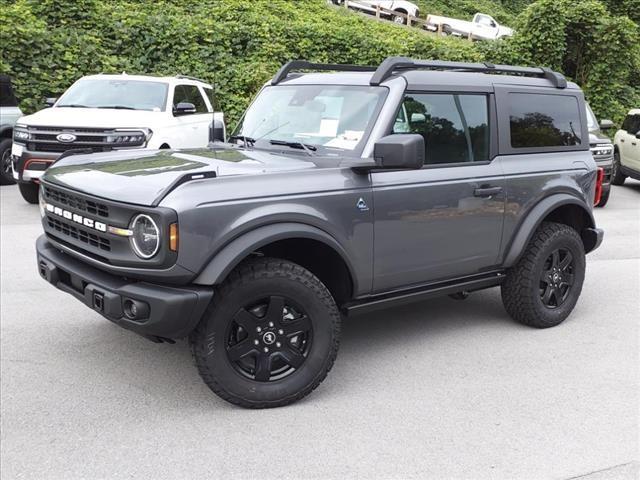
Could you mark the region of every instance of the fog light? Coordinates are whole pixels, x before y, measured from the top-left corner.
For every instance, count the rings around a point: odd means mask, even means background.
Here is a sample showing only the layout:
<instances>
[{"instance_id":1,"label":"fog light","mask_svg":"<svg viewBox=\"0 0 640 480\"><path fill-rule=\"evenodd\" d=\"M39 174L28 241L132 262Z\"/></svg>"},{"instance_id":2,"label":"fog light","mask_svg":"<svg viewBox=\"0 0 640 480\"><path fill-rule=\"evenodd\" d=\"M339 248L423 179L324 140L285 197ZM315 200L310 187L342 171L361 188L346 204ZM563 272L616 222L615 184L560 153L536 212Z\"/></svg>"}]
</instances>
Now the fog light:
<instances>
[{"instance_id":1,"label":"fog light","mask_svg":"<svg viewBox=\"0 0 640 480\"><path fill-rule=\"evenodd\" d=\"M128 319L135 320L139 320L143 319L148 318L149 314L149 306L147 303L135 300L129 299L125 299L123 303L123 310L124 314Z\"/></svg>"}]
</instances>

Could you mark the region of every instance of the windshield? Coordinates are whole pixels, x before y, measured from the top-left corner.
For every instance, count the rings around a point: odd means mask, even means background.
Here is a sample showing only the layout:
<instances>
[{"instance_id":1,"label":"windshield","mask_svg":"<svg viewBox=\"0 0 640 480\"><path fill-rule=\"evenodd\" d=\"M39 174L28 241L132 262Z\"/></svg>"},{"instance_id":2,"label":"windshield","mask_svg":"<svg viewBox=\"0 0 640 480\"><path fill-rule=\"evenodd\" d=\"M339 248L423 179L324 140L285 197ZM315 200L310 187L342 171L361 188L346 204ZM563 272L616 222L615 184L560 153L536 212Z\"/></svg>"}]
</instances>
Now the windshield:
<instances>
[{"instance_id":1,"label":"windshield","mask_svg":"<svg viewBox=\"0 0 640 480\"><path fill-rule=\"evenodd\" d=\"M79 81L70 87L55 107L98 108L109 108L139 110L158 111L164 110L168 88L168 84L159 82L113 79L89 79Z\"/></svg>"},{"instance_id":2,"label":"windshield","mask_svg":"<svg viewBox=\"0 0 640 480\"><path fill-rule=\"evenodd\" d=\"M289 147L302 144L321 154L329 155L336 154L358 155L381 107L387 92L387 88L362 86L306 85L281 85L265 87L248 109L232 137L248 137L256 147L265 147L287 143Z\"/></svg>"},{"instance_id":3,"label":"windshield","mask_svg":"<svg viewBox=\"0 0 640 480\"><path fill-rule=\"evenodd\" d=\"M599 125L597 120L593 112L588 104L586 104L587 122L588 130L590 131L599 130Z\"/></svg>"}]
</instances>

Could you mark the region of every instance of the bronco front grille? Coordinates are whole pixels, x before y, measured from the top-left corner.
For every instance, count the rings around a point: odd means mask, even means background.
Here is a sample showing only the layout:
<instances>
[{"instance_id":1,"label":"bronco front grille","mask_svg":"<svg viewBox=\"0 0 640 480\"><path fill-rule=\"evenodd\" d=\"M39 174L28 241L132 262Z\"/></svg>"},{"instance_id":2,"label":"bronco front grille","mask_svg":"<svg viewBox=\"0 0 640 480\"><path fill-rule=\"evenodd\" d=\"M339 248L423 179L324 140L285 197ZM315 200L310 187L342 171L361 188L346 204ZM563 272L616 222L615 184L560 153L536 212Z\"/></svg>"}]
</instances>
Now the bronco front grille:
<instances>
[{"instance_id":1,"label":"bronco front grille","mask_svg":"<svg viewBox=\"0 0 640 480\"><path fill-rule=\"evenodd\" d=\"M61 191L48 186L43 186L45 199L60 204L64 205L70 208L86 212L90 214L97 215L105 218L109 216L109 209L107 205L97 202L85 199L78 196Z\"/></svg>"},{"instance_id":2,"label":"bronco front grille","mask_svg":"<svg viewBox=\"0 0 640 480\"><path fill-rule=\"evenodd\" d=\"M47 220L49 227L61 233L66 236L80 241L87 244L105 251L111 251L111 244L109 239L100 236L86 231L73 225L67 223L58 219L47 216Z\"/></svg>"}]
</instances>

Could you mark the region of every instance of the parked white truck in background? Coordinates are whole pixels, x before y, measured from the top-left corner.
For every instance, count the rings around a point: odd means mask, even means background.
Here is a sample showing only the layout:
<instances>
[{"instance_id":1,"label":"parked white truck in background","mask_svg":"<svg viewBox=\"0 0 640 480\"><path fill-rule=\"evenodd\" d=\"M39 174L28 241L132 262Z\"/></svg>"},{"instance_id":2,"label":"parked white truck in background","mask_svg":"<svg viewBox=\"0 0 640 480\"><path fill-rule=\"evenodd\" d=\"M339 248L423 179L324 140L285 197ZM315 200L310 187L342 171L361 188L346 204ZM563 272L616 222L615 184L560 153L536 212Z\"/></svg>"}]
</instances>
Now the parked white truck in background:
<instances>
[{"instance_id":1,"label":"parked white truck in background","mask_svg":"<svg viewBox=\"0 0 640 480\"><path fill-rule=\"evenodd\" d=\"M512 36L514 32L511 28L500 25L495 19L488 15L480 13L476 13L471 22L452 18L434 15L428 15L426 29L433 31L440 31L446 34L468 37L474 40L494 40L499 38Z\"/></svg>"},{"instance_id":2,"label":"parked white truck in background","mask_svg":"<svg viewBox=\"0 0 640 480\"><path fill-rule=\"evenodd\" d=\"M120 74L116 75L99 74L84 77L77 81L58 99L46 99L50 107L19 119L13 129L13 143L11 153L13 176L18 183L23 198L30 203L38 203L38 181L43 172L64 153L74 148L97 152L127 149L157 149L206 147L209 140L209 127L214 119L224 126L223 114L215 111L213 86L198 79L184 76L160 77Z\"/></svg>"}]
</instances>

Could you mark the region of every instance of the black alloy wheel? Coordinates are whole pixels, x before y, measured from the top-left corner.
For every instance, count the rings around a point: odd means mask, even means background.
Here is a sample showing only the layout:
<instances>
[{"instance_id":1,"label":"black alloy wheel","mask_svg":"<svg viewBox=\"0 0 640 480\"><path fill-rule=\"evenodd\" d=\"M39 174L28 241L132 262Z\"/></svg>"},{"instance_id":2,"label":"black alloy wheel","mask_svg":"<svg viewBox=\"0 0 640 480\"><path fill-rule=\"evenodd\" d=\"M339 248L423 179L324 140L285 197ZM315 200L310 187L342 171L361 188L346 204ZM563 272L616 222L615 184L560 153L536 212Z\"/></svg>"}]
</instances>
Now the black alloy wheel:
<instances>
[{"instance_id":1,"label":"black alloy wheel","mask_svg":"<svg viewBox=\"0 0 640 480\"><path fill-rule=\"evenodd\" d=\"M558 248L551 253L546 260L540 279L540 296L543 304L548 308L555 309L562 305L569 295L574 281L574 259L572 254L568 249L562 248Z\"/></svg>"},{"instance_id":2,"label":"black alloy wheel","mask_svg":"<svg viewBox=\"0 0 640 480\"><path fill-rule=\"evenodd\" d=\"M11 155L12 139L2 139L0 142L0 185L7 185L14 184L13 174L11 164Z\"/></svg>"},{"instance_id":3,"label":"black alloy wheel","mask_svg":"<svg viewBox=\"0 0 640 480\"><path fill-rule=\"evenodd\" d=\"M290 375L303 365L311 348L313 339L313 329L311 320L301 307L295 305L293 301L280 296L270 296L255 303L249 304L238 310L229 326L226 349L227 357L237 372L255 381L262 382L271 382L279 380Z\"/></svg>"}]
</instances>

